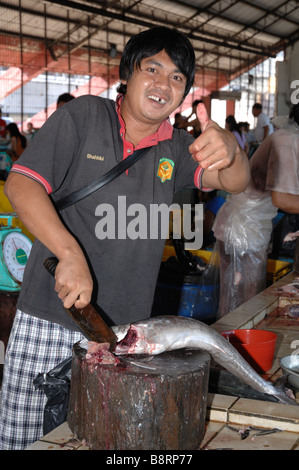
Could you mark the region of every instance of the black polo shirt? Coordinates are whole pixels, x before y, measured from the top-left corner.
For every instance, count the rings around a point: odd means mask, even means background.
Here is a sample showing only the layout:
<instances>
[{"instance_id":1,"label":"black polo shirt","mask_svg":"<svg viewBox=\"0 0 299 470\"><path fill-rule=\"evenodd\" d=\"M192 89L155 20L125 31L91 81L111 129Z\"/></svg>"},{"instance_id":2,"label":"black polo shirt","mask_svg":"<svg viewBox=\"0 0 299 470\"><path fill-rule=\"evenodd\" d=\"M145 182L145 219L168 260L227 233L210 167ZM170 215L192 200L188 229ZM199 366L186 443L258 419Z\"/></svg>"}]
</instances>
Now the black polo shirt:
<instances>
[{"instance_id":1,"label":"black polo shirt","mask_svg":"<svg viewBox=\"0 0 299 470\"><path fill-rule=\"evenodd\" d=\"M112 324L124 324L149 317L165 240L161 234L157 238L156 213L161 204L171 206L174 193L185 187L194 187L200 176L197 164L192 160L188 148L194 138L185 131L174 129L166 120L156 134L143 140L139 146L151 145L144 156L126 172L103 188L77 203L61 211L60 215L64 223L80 243L89 263L94 282L93 303L100 306L107 315L106 320ZM45 123L15 165L12 170L26 175L40 182L45 188L54 202L76 190L92 182L116 165L130 148L130 144L123 140L123 124L114 101L89 95L74 99L57 110ZM28 314L60 324L72 330L78 329L66 312L54 289L54 280L42 265L46 258L54 255L36 239L27 264L17 307Z\"/></svg>"}]
</instances>

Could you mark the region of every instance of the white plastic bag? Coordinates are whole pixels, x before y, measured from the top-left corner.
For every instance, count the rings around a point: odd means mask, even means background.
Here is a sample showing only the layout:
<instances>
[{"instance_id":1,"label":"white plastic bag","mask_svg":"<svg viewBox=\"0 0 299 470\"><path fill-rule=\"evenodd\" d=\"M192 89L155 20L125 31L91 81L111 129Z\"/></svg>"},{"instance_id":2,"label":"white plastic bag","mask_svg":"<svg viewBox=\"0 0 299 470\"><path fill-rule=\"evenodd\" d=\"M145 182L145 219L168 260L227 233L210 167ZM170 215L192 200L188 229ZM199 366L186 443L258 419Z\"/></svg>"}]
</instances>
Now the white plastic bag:
<instances>
[{"instance_id":1,"label":"white plastic bag","mask_svg":"<svg viewBox=\"0 0 299 470\"><path fill-rule=\"evenodd\" d=\"M218 318L222 317L248 300L266 287L267 259L267 252L272 230L272 220L278 211L272 204L270 196L266 195L259 199L249 199L245 193L229 196L217 215L213 228L215 236L218 240L215 246L215 250L219 250L220 262L220 294Z\"/></svg>"}]
</instances>

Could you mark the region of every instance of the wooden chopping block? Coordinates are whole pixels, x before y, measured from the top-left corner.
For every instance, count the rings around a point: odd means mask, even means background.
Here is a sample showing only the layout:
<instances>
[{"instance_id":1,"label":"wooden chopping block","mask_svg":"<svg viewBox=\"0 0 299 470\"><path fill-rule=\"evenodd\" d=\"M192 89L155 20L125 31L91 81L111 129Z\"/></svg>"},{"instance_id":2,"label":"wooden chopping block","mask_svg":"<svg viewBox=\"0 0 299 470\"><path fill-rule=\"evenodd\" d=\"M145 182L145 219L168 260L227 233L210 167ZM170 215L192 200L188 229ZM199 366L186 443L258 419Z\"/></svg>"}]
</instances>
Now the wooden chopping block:
<instances>
[{"instance_id":1,"label":"wooden chopping block","mask_svg":"<svg viewBox=\"0 0 299 470\"><path fill-rule=\"evenodd\" d=\"M82 350L79 343L75 344L73 354L71 387L67 421L71 430L78 439L85 442L91 449L100 450L197 450L203 438L205 427L208 388L210 357L207 353L197 350L183 350L168 352L152 357L146 356L142 357L138 356L122 357L120 366L102 365L90 366L85 358L86 350Z\"/></svg>"}]
</instances>

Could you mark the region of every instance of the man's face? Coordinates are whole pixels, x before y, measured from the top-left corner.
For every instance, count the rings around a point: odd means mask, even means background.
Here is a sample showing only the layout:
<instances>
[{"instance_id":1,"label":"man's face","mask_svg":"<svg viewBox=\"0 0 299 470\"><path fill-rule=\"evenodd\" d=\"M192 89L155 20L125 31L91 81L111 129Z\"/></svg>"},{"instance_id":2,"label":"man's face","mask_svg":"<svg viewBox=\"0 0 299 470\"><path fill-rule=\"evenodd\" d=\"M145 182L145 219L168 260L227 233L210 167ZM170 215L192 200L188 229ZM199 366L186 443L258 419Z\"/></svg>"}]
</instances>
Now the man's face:
<instances>
[{"instance_id":1,"label":"man's face","mask_svg":"<svg viewBox=\"0 0 299 470\"><path fill-rule=\"evenodd\" d=\"M258 109L253 107L252 109L252 113L254 117L257 117L259 114L259 110Z\"/></svg>"},{"instance_id":2,"label":"man's face","mask_svg":"<svg viewBox=\"0 0 299 470\"><path fill-rule=\"evenodd\" d=\"M186 84L186 77L182 74L164 50L157 54L148 58L144 58L141 62L140 69L136 68L128 81L122 81L128 85L124 103L126 112L128 111L133 118L144 123L152 124L161 122L169 116L181 103L184 95Z\"/></svg>"}]
</instances>

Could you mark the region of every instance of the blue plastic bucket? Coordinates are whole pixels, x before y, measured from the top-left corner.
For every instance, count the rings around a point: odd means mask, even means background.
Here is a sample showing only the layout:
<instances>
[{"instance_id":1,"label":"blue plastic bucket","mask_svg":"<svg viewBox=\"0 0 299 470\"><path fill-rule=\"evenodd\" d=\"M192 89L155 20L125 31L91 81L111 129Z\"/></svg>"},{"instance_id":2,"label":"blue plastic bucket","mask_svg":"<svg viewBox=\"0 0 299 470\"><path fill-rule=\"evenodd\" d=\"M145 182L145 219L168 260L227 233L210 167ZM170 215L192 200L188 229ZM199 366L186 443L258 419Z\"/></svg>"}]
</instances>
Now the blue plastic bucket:
<instances>
[{"instance_id":1,"label":"blue plastic bucket","mask_svg":"<svg viewBox=\"0 0 299 470\"><path fill-rule=\"evenodd\" d=\"M166 280L158 279L155 294L152 312L153 316L160 315L175 315L194 318L208 324L215 323L219 304L219 285L206 285L202 282L201 277L189 275L187 277L188 281L178 282L173 279Z\"/></svg>"}]
</instances>

